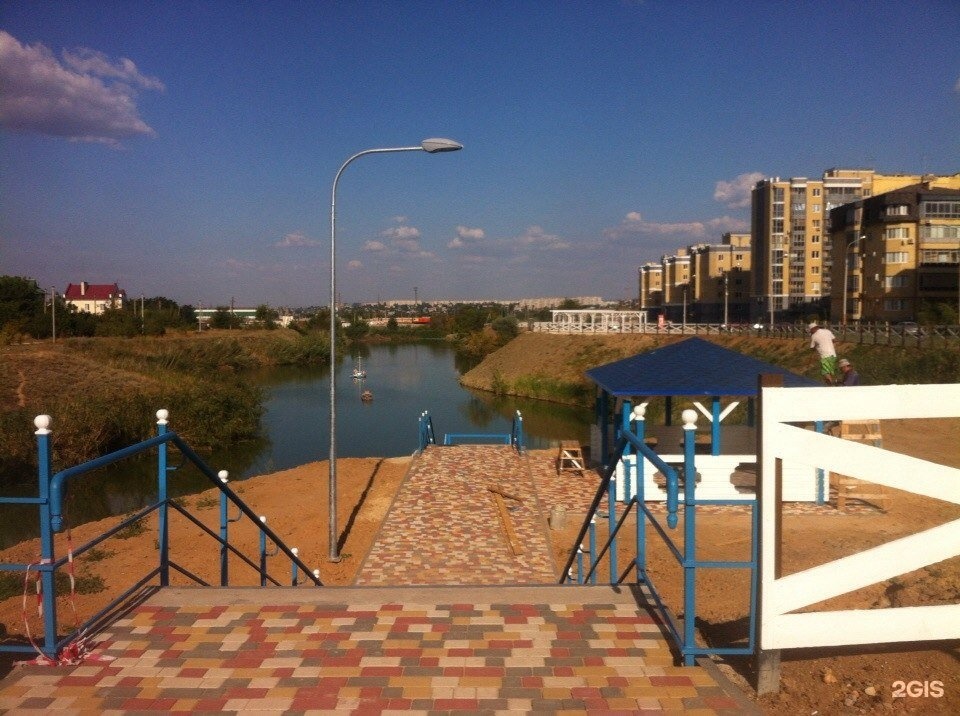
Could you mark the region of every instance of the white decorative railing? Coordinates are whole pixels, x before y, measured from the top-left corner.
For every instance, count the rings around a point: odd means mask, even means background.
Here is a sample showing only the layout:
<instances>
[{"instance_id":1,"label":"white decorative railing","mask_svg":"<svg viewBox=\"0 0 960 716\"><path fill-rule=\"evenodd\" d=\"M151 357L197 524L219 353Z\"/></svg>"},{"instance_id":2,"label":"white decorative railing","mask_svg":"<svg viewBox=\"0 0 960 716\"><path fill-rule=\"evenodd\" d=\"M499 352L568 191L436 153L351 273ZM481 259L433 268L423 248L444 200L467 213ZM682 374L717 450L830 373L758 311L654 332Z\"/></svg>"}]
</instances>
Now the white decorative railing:
<instances>
[{"instance_id":1,"label":"white decorative railing","mask_svg":"<svg viewBox=\"0 0 960 716\"><path fill-rule=\"evenodd\" d=\"M812 455L824 469L892 488L960 505L960 469L811 431L788 424L824 420L932 419L960 416L960 384L825 388L766 388L762 390L761 596L760 649L767 650L960 638L960 604L868 609L795 612L833 597L960 555L960 518L830 562L777 578L775 571L778 543L775 484L777 461L809 462Z\"/></svg>"}]
</instances>

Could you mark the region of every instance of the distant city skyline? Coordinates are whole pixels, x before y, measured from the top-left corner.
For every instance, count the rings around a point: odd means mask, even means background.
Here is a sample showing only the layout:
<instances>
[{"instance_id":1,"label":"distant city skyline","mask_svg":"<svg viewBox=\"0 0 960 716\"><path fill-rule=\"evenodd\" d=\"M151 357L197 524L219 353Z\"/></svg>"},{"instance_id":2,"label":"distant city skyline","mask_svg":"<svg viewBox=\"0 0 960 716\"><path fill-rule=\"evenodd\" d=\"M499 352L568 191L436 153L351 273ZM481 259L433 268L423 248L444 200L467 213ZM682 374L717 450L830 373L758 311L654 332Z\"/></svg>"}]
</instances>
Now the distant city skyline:
<instances>
[{"instance_id":1,"label":"distant city skyline","mask_svg":"<svg viewBox=\"0 0 960 716\"><path fill-rule=\"evenodd\" d=\"M831 167L867 168L891 175L960 172L960 5L952 0L922 2L675 3L658 0L612 0L581 4L547 2L415 3L188 2L132 3L113 0L48 3L7 0L0 7L0 273L34 278L44 290L82 281L119 284L131 297L164 295L184 305L321 306L328 301L330 192L334 173L346 158L362 149L414 145L428 137L450 137L465 145L462 152L436 155L414 152L362 158L344 173L338 191L338 289L345 304L411 295L464 301L484 296L598 295L613 302L637 297L637 267L688 244L718 242L723 233L749 231L750 188L767 176L818 176Z\"/></svg>"}]
</instances>

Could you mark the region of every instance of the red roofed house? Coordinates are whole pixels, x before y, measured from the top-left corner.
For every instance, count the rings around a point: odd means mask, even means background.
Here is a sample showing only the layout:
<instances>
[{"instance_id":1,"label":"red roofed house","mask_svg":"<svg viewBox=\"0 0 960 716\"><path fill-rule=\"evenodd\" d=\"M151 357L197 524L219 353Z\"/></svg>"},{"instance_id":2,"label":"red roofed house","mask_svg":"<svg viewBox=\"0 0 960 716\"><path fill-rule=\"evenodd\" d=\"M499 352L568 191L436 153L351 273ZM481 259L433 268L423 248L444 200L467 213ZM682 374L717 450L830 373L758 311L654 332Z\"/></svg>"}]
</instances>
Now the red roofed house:
<instances>
[{"instance_id":1,"label":"red roofed house","mask_svg":"<svg viewBox=\"0 0 960 716\"><path fill-rule=\"evenodd\" d=\"M108 308L121 308L126 294L115 284L90 284L84 281L78 284L69 284L64 295L65 301L74 306L80 311L95 314L101 314Z\"/></svg>"}]
</instances>

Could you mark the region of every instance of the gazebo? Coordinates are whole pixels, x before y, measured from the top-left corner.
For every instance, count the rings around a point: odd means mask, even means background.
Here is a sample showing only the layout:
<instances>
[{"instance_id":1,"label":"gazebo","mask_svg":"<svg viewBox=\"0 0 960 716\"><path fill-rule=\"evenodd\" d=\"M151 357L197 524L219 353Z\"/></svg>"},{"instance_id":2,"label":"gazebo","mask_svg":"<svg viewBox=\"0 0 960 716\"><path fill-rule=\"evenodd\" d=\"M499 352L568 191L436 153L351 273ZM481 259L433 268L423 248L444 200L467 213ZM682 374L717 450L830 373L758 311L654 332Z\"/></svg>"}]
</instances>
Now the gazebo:
<instances>
[{"instance_id":1,"label":"gazebo","mask_svg":"<svg viewBox=\"0 0 960 716\"><path fill-rule=\"evenodd\" d=\"M696 337L691 338L588 370L586 374L597 386L597 429L592 440L591 453L604 462L612 447L610 397L621 407L621 424L643 415L643 411L631 413L633 400L657 397L665 398L665 426L644 426L646 440L666 462L681 460L682 427L671 425L673 401L675 397L710 398L710 409L696 400L693 404L710 423L710 432L698 436L698 446L697 469L701 476L704 497L730 497L737 494L729 478L739 465L756 463L754 401L758 393L758 379L761 374L782 375L783 387L814 387L822 384L778 366L756 359ZM784 483L793 487L784 494L784 499L807 500L817 499L816 478L810 483L798 474ZM722 426L722 422L745 397L748 401L747 425ZM646 460L642 463L646 499L658 499L663 495L653 480L653 468ZM721 401L726 398L730 402L724 407Z\"/></svg>"}]
</instances>

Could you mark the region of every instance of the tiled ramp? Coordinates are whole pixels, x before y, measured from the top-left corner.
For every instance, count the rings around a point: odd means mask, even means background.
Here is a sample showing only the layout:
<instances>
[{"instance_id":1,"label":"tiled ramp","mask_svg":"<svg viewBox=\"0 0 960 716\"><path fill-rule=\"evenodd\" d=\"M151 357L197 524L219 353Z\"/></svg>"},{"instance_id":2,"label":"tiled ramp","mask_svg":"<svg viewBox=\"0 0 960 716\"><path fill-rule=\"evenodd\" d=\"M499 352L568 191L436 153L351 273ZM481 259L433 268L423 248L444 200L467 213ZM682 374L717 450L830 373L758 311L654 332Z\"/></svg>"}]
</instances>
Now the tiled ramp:
<instances>
[{"instance_id":1,"label":"tiled ramp","mask_svg":"<svg viewBox=\"0 0 960 716\"><path fill-rule=\"evenodd\" d=\"M68 710L77 713L133 712L212 713L284 712L289 713L357 713L420 712L520 713L690 711L702 714L741 714L751 706L710 671L697 667L677 667L655 620L638 604L639 592L605 587L439 587L435 588L165 589L109 628L95 654L115 659L71 668L28 667L18 669L0 685L0 712Z\"/></svg>"},{"instance_id":2,"label":"tiled ramp","mask_svg":"<svg viewBox=\"0 0 960 716\"><path fill-rule=\"evenodd\" d=\"M546 521L527 459L509 446L463 445L428 447L413 463L355 580L357 586L398 585L549 584L558 582L558 573L552 556Z\"/></svg>"}]
</instances>

